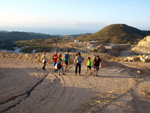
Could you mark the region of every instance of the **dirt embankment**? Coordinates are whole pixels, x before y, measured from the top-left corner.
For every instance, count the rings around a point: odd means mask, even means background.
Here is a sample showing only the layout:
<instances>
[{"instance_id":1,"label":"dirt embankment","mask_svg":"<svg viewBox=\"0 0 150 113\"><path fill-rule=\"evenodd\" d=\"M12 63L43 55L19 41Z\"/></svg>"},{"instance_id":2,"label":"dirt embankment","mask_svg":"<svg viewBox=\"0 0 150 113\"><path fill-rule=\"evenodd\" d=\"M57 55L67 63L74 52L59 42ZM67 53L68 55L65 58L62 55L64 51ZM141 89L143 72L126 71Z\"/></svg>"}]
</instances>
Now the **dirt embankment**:
<instances>
[{"instance_id":1,"label":"dirt embankment","mask_svg":"<svg viewBox=\"0 0 150 113\"><path fill-rule=\"evenodd\" d=\"M40 63L42 62L41 59L42 53L38 53L26 54L24 54L10 53L6 52L0 52L0 58L10 58L19 59L25 61L31 61L36 63ZM94 59L96 55L99 55L102 60L102 63L104 67L109 66L109 64L105 61L110 59L114 57L110 55L105 53L82 53L84 54L80 54L82 55L84 59L87 59L87 57L91 57L92 61ZM53 55L55 54L51 53L47 53L46 55L47 57L48 63L52 63L53 61ZM75 57L76 53L69 53L70 57L70 61L69 64L73 64L74 62ZM66 53L60 52L62 53L57 53L59 54L57 55L62 54L62 59L64 58L64 54Z\"/></svg>"}]
</instances>

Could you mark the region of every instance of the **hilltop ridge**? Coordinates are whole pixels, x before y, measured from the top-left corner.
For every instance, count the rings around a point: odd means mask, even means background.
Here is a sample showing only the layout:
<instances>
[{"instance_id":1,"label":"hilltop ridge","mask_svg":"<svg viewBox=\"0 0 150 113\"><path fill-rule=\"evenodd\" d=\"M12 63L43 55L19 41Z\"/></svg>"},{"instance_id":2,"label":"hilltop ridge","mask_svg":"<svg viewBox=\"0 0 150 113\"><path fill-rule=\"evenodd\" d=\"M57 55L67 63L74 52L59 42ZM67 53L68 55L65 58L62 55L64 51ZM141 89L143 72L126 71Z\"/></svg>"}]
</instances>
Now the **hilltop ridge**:
<instances>
[{"instance_id":1,"label":"hilltop ridge","mask_svg":"<svg viewBox=\"0 0 150 113\"><path fill-rule=\"evenodd\" d=\"M150 33L149 31L143 31L138 29L134 27L129 26L125 24L111 24L113 25L109 25L105 27L99 31L95 33L88 35L83 35L76 38L77 39L83 41L96 40L105 42L110 43L123 43L136 44L139 40L140 39L141 39Z\"/></svg>"},{"instance_id":2,"label":"hilltop ridge","mask_svg":"<svg viewBox=\"0 0 150 113\"><path fill-rule=\"evenodd\" d=\"M17 45L13 42L25 40L33 40L31 39L39 40L39 39L41 40L55 38L67 38L69 39L77 37L83 34L64 35L53 35L40 33L28 32L12 31L10 32L1 30L0 33L0 49L11 49L9 48L13 47Z\"/></svg>"}]
</instances>

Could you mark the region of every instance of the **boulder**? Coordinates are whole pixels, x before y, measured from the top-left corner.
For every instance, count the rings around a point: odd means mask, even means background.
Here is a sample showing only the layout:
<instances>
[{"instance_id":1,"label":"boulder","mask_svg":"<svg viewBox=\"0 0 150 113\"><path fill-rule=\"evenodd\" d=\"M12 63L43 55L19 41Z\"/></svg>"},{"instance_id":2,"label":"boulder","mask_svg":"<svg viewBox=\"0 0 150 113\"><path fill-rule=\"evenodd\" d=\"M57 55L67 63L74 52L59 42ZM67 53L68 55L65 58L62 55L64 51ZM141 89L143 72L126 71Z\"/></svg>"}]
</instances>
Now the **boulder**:
<instances>
[{"instance_id":1,"label":"boulder","mask_svg":"<svg viewBox=\"0 0 150 113\"><path fill-rule=\"evenodd\" d=\"M150 42L150 36L146 36L145 39L146 41Z\"/></svg>"},{"instance_id":2,"label":"boulder","mask_svg":"<svg viewBox=\"0 0 150 113\"><path fill-rule=\"evenodd\" d=\"M140 60L142 62L146 62L147 60L146 59L141 57Z\"/></svg>"},{"instance_id":3,"label":"boulder","mask_svg":"<svg viewBox=\"0 0 150 113\"><path fill-rule=\"evenodd\" d=\"M98 52L104 53L106 50L104 45L102 44L100 45L95 48L97 51Z\"/></svg>"},{"instance_id":4,"label":"boulder","mask_svg":"<svg viewBox=\"0 0 150 113\"><path fill-rule=\"evenodd\" d=\"M133 57L127 57L127 61L130 61L128 62L133 61L138 61L139 59L139 57L135 56L131 56Z\"/></svg>"},{"instance_id":5,"label":"boulder","mask_svg":"<svg viewBox=\"0 0 150 113\"><path fill-rule=\"evenodd\" d=\"M138 45L133 48L132 51L133 51L144 54L150 54L150 36L146 36L145 38L139 41Z\"/></svg>"},{"instance_id":6,"label":"boulder","mask_svg":"<svg viewBox=\"0 0 150 113\"><path fill-rule=\"evenodd\" d=\"M117 46L112 47L109 51L108 49L107 52L111 55L115 56L119 56L120 52L119 47Z\"/></svg>"}]
</instances>

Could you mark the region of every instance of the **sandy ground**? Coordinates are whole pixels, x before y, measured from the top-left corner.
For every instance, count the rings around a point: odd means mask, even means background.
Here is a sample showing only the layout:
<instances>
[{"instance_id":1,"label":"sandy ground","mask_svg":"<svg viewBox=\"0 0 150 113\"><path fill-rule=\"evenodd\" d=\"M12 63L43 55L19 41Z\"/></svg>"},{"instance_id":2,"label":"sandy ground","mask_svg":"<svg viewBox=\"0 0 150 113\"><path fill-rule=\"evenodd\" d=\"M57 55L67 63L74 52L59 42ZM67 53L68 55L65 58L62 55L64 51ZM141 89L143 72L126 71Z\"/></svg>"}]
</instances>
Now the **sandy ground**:
<instances>
[{"instance_id":1,"label":"sandy ground","mask_svg":"<svg viewBox=\"0 0 150 113\"><path fill-rule=\"evenodd\" d=\"M64 75L59 76L58 74L53 72L53 68L52 64L47 64L47 71L41 70L42 64L19 60L15 59L7 58L0 58L0 112L13 113L150 113L150 82L149 73L144 76L144 73L140 75L136 73L136 70L130 68L116 67L114 66L101 68L98 77L94 77L91 75L86 75L85 70L86 66L82 64L82 71L81 76L74 76L74 66L72 65L69 66L69 70L64 77Z\"/></svg>"}]
</instances>

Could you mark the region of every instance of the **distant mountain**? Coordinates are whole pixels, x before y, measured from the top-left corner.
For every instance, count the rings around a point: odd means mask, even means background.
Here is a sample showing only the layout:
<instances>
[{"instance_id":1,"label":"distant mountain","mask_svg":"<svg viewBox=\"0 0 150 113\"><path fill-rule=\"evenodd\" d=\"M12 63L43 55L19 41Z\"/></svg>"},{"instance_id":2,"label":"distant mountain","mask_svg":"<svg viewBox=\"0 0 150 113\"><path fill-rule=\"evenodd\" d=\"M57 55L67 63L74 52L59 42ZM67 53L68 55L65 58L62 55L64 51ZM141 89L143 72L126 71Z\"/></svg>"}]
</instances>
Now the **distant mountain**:
<instances>
[{"instance_id":1,"label":"distant mountain","mask_svg":"<svg viewBox=\"0 0 150 113\"><path fill-rule=\"evenodd\" d=\"M0 33L8 33L8 31L2 30L0 30Z\"/></svg>"},{"instance_id":2,"label":"distant mountain","mask_svg":"<svg viewBox=\"0 0 150 113\"><path fill-rule=\"evenodd\" d=\"M145 34L150 35L150 30L146 31L145 32L144 30Z\"/></svg>"},{"instance_id":3,"label":"distant mountain","mask_svg":"<svg viewBox=\"0 0 150 113\"><path fill-rule=\"evenodd\" d=\"M141 39L147 35L150 35L150 31L142 31L136 28L123 24L114 24L107 26L99 31L95 33L88 35L83 35L76 38L78 40L85 41L96 40L109 43L124 43L135 44Z\"/></svg>"},{"instance_id":4,"label":"distant mountain","mask_svg":"<svg viewBox=\"0 0 150 113\"><path fill-rule=\"evenodd\" d=\"M54 38L57 36L54 36L46 34L35 33L23 32L14 31L12 32L1 31L0 34L0 48L8 48L14 45L13 42L20 40L24 40L35 39L43 39Z\"/></svg>"},{"instance_id":5,"label":"distant mountain","mask_svg":"<svg viewBox=\"0 0 150 113\"><path fill-rule=\"evenodd\" d=\"M44 39L59 38L70 38L68 39L74 38L78 36L80 36L83 34L75 35L52 35L39 33L29 32L20 32L16 31L10 32L4 31L0 31L0 49L7 49L11 47L15 46L14 42L24 40L39 39Z\"/></svg>"},{"instance_id":6,"label":"distant mountain","mask_svg":"<svg viewBox=\"0 0 150 113\"><path fill-rule=\"evenodd\" d=\"M63 38L67 38L71 39L84 35L90 35L92 33L86 33L84 34L79 34L67 35L61 35L58 37Z\"/></svg>"}]
</instances>

